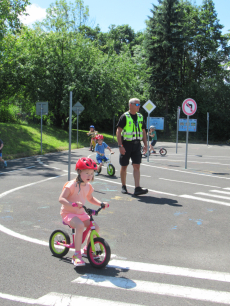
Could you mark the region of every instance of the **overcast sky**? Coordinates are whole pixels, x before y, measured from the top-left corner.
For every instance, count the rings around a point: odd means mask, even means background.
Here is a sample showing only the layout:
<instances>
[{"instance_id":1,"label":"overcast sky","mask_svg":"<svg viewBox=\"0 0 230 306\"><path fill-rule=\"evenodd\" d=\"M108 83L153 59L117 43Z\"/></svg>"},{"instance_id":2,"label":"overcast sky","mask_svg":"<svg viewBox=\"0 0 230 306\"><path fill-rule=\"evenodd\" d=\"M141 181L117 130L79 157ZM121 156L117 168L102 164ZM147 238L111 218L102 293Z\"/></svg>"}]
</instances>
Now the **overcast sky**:
<instances>
[{"instance_id":1,"label":"overcast sky","mask_svg":"<svg viewBox=\"0 0 230 306\"><path fill-rule=\"evenodd\" d=\"M155 0L84 0L84 6L89 5L89 11L91 23L92 26L96 26L98 24L100 27L102 32L108 32L108 27L112 24L119 25L128 24L137 32L145 29L145 21L151 14L150 10L152 7L152 3L157 5L159 1ZM24 23L28 25L32 25L35 21L44 19L46 15L46 10L50 5L50 4L56 2L51 0L31 0L31 5L27 7L27 12L30 14L24 19ZM224 33L222 34L229 33L230 27L230 20L229 16L230 12L230 0L214 0L215 6L220 22L224 27L222 31ZM202 0L190 1L197 5L201 5L203 1Z\"/></svg>"}]
</instances>

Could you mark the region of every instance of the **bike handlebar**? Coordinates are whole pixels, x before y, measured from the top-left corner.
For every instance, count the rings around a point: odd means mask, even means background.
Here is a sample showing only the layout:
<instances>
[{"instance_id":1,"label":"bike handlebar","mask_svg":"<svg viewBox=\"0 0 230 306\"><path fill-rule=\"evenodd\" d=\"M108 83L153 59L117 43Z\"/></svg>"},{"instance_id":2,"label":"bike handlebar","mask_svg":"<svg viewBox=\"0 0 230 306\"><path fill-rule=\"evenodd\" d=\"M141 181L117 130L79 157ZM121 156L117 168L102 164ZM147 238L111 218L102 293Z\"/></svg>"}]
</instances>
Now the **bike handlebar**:
<instances>
[{"instance_id":1,"label":"bike handlebar","mask_svg":"<svg viewBox=\"0 0 230 306\"><path fill-rule=\"evenodd\" d=\"M87 208L84 206L82 206L87 214L90 216L93 215L98 215L98 213L99 213L101 209L105 209L105 205L102 201L101 206L98 210L94 210L89 208ZM77 203L72 203L73 208L74 207L77 207L78 206Z\"/></svg>"}]
</instances>

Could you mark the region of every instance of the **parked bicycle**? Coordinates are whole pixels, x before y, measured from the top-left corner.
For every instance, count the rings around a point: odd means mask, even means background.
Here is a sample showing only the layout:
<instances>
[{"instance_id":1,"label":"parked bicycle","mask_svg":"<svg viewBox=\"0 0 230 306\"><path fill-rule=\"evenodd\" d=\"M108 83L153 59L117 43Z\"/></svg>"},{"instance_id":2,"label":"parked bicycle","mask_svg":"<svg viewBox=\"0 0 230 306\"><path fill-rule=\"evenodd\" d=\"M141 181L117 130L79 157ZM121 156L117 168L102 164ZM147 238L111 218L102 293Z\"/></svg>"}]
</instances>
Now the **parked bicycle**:
<instances>
[{"instance_id":1,"label":"parked bicycle","mask_svg":"<svg viewBox=\"0 0 230 306\"><path fill-rule=\"evenodd\" d=\"M95 268L102 268L106 266L110 260L111 254L111 250L109 245L104 238L100 237L95 229L95 225L94 220L92 216L94 215L98 215L102 208L105 208L105 204L101 202L101 207L97 210L93 210L82 206L86 212L90 217L90 223L89 227L87 227L83 233L82 243L84 242L89 232L90 232L90 242L87 248L87 257L91 265ZM72 228L72 243L69 235L65 230L55 230L51 235L49 241L49 247L52 253L55 257L62 258L68 253L70 249L75 249L74 241L75 233L75 229ZM78 204L72 203L73 207ZM64 225L68 225L66 224L63 222ZM93 237L96 236L96 238Z\"/></svg>"}]
</instances>

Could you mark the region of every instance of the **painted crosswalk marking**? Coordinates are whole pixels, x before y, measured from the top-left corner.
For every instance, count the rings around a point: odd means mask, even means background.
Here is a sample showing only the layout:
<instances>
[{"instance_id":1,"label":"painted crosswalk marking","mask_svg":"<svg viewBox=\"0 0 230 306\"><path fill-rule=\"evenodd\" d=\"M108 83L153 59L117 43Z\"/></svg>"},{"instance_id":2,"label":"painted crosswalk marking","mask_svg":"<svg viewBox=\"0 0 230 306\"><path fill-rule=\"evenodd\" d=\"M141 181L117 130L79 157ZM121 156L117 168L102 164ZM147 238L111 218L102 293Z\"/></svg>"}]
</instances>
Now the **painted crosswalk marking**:
<instances>
[{"instance_id":1,"label":"painted crosswalk marking","mask_svg":"<svg viewBox=\"0 0 230 306\"><path fill-rule=\"evenodd\" d=\"M121 302L115 302L113 301L100 299L74 295L52 292L40 298L36 299L29 298L0 293L0 298L16 302L20 302L24 304L22 305L29 304L33 304L47 306L69 306L84 305L105 306L140 306L140 305Z\"/></svg>"},{"instance_id":2,"label":"painted crosswalk marking","mask_svg":"<svg viewBox=\"0 0 230 306\"><path fill-rule=\"evenodd\" d=\"M186 195L181 195L178 197L186 198L194 200L202 201L211 203L224 205L226 206L230 206L230 203L219 201L205 198L199 197L188 195L184 194Z\"/></svg>"},{"instance_id":3,"label":"painted crosswalk marking","mask_svg":"<svg viewBox=\"0 0 230 306\"><path fill-rule=\"evenodd\" d=\"M230 273L221 272L205 270L197 269L186 268L173 266L160 265L147 263L127 261L112 259L107 267L113 268L133 270L143 272L156 273L163 274L180 276L211 280L225 282L229 282L230 284Z\"/></svg>"},{"instance_id":4,"label":"painted crosswalk marking","mask_svg":"<svg viewBox=\"0 0 230 306\"><path fill-rule=\"evenodd\" d=\"M224 196L217 194L219 195L213 194L212 194L201 192L196 192L195 194L207 196L212 197L216 197L217 198L230 200L230 196Z\"/></svg>"},{"instance_id":5,"label":"painted crosswalk marking","mask_svg":"<svg viewBox=\"0 0 230 306\"><path fill-rule=\"evenodd\" d=\"M102 287L122 290L126 290L145 293L152 294L163 295L175 297L185 298L204 301L219 303L230 305L230 294L229 292L210 290L191 287L160 283L154 282L136 280L132 280L125 278L118 278L114 277L91 274L86 274L76 279L71 283L84 284Z\"/></svg>"}]
</instances>

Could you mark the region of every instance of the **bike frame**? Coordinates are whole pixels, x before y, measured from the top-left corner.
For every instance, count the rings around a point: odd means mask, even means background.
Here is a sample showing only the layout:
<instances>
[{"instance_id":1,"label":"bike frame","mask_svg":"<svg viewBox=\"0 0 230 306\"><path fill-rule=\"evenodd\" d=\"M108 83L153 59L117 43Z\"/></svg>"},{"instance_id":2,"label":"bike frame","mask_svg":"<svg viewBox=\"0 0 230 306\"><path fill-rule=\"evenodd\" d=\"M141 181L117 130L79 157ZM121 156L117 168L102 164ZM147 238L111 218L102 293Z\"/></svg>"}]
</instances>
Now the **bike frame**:
<instances>
[{"instance_id":1,"label":"bike frame","mask_svg":"<svg viewBox=\"0 0 230 306\"><path fill-rule=\"evenodd\" d=\"M92 250L94 253L95 251L94 236L98 237L99 239L100 235L97 232L95 228L95 224L91 214L90 219L90 224L84 231L82 237L82 242L83 244L90 230L90 239ZM71 249L75 249L75 230L76 229L72 228L72 243L70 244L66 244L61 242L57 242L56 246L57 245L58 245ZM103 250L103 249L101 245L100 246L102 252Z\"/></svg>"}]
</instances>

